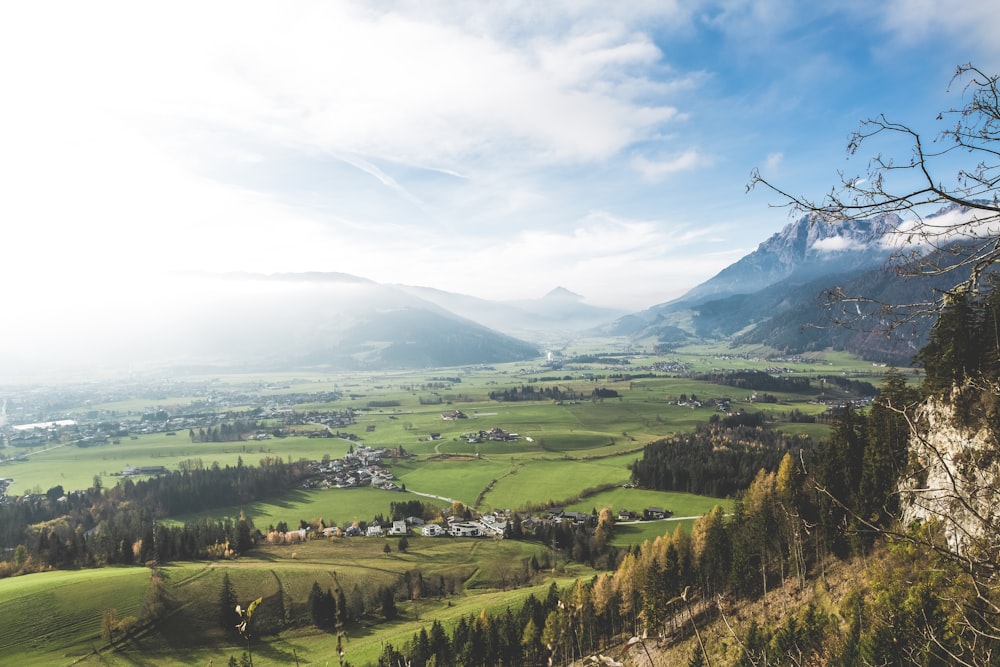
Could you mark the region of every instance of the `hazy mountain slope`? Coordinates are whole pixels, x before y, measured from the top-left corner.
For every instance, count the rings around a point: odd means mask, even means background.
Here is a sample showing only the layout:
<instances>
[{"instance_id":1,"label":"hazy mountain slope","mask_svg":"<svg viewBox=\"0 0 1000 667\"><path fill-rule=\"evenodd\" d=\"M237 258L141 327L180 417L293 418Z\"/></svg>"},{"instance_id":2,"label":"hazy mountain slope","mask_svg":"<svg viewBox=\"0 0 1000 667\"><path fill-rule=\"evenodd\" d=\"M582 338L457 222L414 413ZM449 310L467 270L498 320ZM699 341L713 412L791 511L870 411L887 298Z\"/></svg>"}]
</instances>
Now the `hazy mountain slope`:
<instances>
[{"instance_id":1,"label":"hazy mountain slope","mask_svg":"<svg viewBox=\"0 0 1000 667\"><path fill-rule=\"evenodd\" d=\"M395 288L347 274L319 273L261 275L243 274L185 276L181 309L174 301L163 312L182 311L170 319L170 336L156 340L155 349L135 353L138 360L155 353L158 361L165 364L232 366L248 369L292 369L310 365L341 369L446 366L521 360L539 355L536 346L495 331L450 312L437 305Z\"/></svg>"},{"instance_id":2,"label":"hazy mountain slope","mask_svg":"<svg viewBox=\"0 0 1000 667\"><path fill-rule=\"evenodd\" d=\"M900 218L893 213L870 219L843 221L822 221L813 216L805 216L790 224L759 245L756 250L720 272L714 277L691 290L676 302L684 304L694 304L731 295L752 293L773 284L791 279L803 283L824 275L840 273L861 268L871 268L885 261L890 252L878 242L885 233L895 229L900 223Z\"/></svg>"},{"instance_id":3,"label":"hazy mountain slope","mask_svg":"<svg viewBox=\"0 0 1000 667\"><path fill-rule=\"evenodd\" d=\"M730 338L739 343L765 344L790 354L826 348L844 349L873 360L907 364L915 351L926 342L930 320L915 321L888 333L889 323L879 320L874 306L851 304L845 313L845 304L831 305L823 295L838 287L846 294L894 304L916 303L935 299L936 292L949 286L948 280L905 279L891 260L894 249L892 231L900 226L900 218L891 215L869 220L819 223L808 217L800 218L767 240L754 251L676 300L621 318L603 329L604 333L665 342L681 340L678 331L697 338ZM963 215L963 210L948 206L934 215ZM942 265L954 260L944 256L933 260Z\"/></svg>"},{"instance_id":4,"label":"hazy mountain slope","mask_svg":"<svg viewBox=\"0 0 1000 667\"><path fill-rule=\"evenodd\" d=\"M933 318L924 315L904 322L905 309L886 314L877 304L918 304L932 301L963 275L914 278L903 277L893 265L874 269L849 271L824 276L803 284L788 279L750 295L737 295L704 303L693 308L693 327L697 336L705 338L730 338L734 344L765 344L787 354L795 354L829 348L850 351L861 358L907 366L917 351L926 344ZM865 297L862 301L835 301L829 296L834 288L849 296ZM648 333L655 327L647 327L643 332ZM945 260L934 259L943 265Z\"/></svg>"},{"instance_id":5,"label":"hazy mountain slope","mask_svg":"<svg viewBox=\"0 0 1000 667\"><path fill-rule=\"evenodd\" d=\"M460 316L509 335L529 337L547 337L568 335L606 324L623 315L624 311L590 305L584 302L584 297L559 286L539 299L508 301L493 301L427 287L398 285L398 289L432 303Z\"/></svg>"},{"instance_id":6,"label":"hazy mountain slope","mask_svg":"<svg viewBox=\"0 0 1000 667\"><path fill-rule=\"evenodd\" d=\"M870 220L823 222L807 215L791 223L762 243L752 252L677 299L622 318L602 330L609 335L661 336L665 327L676 327L701 336L707 335L704 329L699 332L691 328L692 312L697 306L736 295L754 294L772 285L781 284L789 286L805 284L823 276L874 268L885 263L891 251L879 242L880 237L900 223L897 216L889 215ZM752 317L739 326L727 327L731 333L759 319ZM636 326L641 321L646 326Z\"/></svg>"}]
</instances>

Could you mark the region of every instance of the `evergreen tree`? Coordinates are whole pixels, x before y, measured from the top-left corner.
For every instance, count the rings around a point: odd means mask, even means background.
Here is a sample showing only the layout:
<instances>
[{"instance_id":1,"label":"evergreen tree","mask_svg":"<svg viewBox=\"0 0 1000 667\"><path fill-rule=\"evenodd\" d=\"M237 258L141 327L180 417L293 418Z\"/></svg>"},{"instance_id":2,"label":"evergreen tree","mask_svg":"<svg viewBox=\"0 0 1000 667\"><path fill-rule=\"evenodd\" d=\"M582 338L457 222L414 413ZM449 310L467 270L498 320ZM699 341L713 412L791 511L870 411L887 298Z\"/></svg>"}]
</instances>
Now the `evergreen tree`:
<instances>
[{"instance_id":1,"label":"evergreen tree","mask_svg":"<svg viewBox=\"0 0 1000 667\"><path fill-rule=\"evenodd\" d=\"M395 595L391 588L387 587L381 587L378 594L379 604L379 611L385 620L393 620L397 618L398 612L395 599Z\"/></svg>"},{"instance_id":2,"label":"evergreen tree","mask_svg":"<svg viewBox=\"0 0 1000 667\"><path fill-rule=\"evenodd\" d=\"M219 624L222 629L232 631L240 621L240 617L235 610L238 600L227 571L223 578L219 599Z\"/></svg>"},{"instance_id":3,"label":"evergreen tree","mask_svg":"<svg viewBox=\"0 0 1000 667\"><path fill-rule=\"evenodd\" d=\"M959 291L948 296L936 322L932 328L930 338L926 346L919 351L916 358L925 367L925 386L933 392L943 392L963 383L965 379L980 367L979 358L981 347L978 334L982 329L978 322L971 297L967 291Z\"/></svg>"}]
</instances>

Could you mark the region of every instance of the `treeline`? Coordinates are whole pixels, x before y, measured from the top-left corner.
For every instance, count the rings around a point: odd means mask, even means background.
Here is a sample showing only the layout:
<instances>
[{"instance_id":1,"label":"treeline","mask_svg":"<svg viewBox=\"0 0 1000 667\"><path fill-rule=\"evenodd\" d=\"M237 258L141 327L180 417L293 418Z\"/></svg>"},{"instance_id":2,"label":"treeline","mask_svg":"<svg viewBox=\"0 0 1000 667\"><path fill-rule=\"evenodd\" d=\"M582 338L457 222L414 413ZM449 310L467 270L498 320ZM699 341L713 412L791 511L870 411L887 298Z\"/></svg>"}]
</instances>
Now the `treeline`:
<instances>
[{"instance_id":1,"label":"treeline","mask_svg":"<svg viewBox=\"0 0 1000 667\"><path fill-rule=\"evenodd\" d=\"M777 377L763 371L746 370L742 371L703 373L693 374L690 378L698 380L745 390L764 391L779 391L793 393L804 393L810 391L812 387L810 380L805 377Z\"/></svg>"},{"instance_id":2,"label":"treeline","mask_svg":"<svg viewBox=\"0 0 1000 667\"><path fill-rule=\"evenodd\" d=\"M556 386L538 387L531 385L523 385L519 387L489 392L489 399L504 402L535 401L552 400L556 401L577 400L585 400L590 396L569 388Z\"/></svg>"},{"instance_id":3,"label":"treeline","mask_svg":"<svg viewBox=\"0 0 1000 667\"><path fill-rule=\"evenodd\" d=\"M538 387L531 385L523 385L519 387L489 392L490 400L505 402L532 401L542 401L546 400L559 401L588 400L592 399L615 398L619 396L617 391L605 388L596 388L589 393L579 392L572 389L558 386Z\"/></svg>"},{"instance_id":4,"label":"treeline","mask_svg":"<svg viewBox=\"0 0 1000 667\"><path fill-rule=\"evenodd\" d=\"M475 667L490 665L542 665L550 653L545 641L560 633L554 626L545 635L547 618L559 612L561 601L559 592L553 582L543 600L531 593L517 609L507 608L503 613L494 616L486 614L462 616L450 633L436 619L428 629L424 627L400 648L386 643L378 660L378 666L393 667L404 664L420 667L431 665L438 667L461 666Z\"/></svg>"},{"instance_id":5,"label":"treeline","mask_svg":"<svg viewBox=\"0 0 1000 667\"><path fill-rule=\"evenodd\" d=\"M284 493L308 475L305 463L284 463L279 459L264 459L257 468L243 465L184 470L136 482L128 478L113 488L102 489L98 479L90 490L63 495L57 486L44 496L32 496L0 505L0 547L11 551L12 559L0 563L0 577L53 568L62 569L160 561L226 558L246 552L262 537L250 519L217 521L207 520L169 527L158 521L165 516L250 502Z\"/></svg>"},{"instance_id":6,"label":"treeline","mask_svg":"<svg viewBox=\"0 0 1000 667\"><path fill-rule=\"evenodd\" d=\"M783 377L775 376L763 371L751 370L691 374L689 378L693 379L736 388L744 390L776 392L805 393L816 390L813 380L818 381L821 385L832 384L844 391L859 396L874 396L877 392L876 387L869 382L861 380L854 380L836 375L818 375L813 378L805 377Z\"/></svg>"},{"instance_id":7,"label":"treeline","mask_svg":"<svg viewBox=\"0 0 1000 667\"><path fill-rule=\"evenodd\" d=\"M568 364L575 363L586 363L612 365L629 365L631 362L628 354L622 353L609 353L603 354L578 355L562 362Z\"/></svg>"},{"instance_id":8,"label":"treeline","mask_svg":"<svg viewBox=\"0 0 1000 667\"><path fill-rule=\"evenodd\" d=\"M960 414L967 421L978 419L994 424L1000 422L1000 410L998 392L981 389L995 384L1000 378L1000 278L995 274L989 278L989 291L982 295L973 296L966 292L949 295L947 304L932 329L930 341L916 356L925 369L925 385L930 391L946 397L951 394L951 402L961 408Z\"/></svg>"},{"instance_id":9,"label":"treeline","mask_svg":"<svg viewBox=\"0 0 1000 667\"><path fill-rule=\"evenodd\" d=\"M910 403L912 392L898 374L890 373L882 397L866 415L848 409L836 418L830 441L799 450L787 448L772 471L758 469L728 517L720 506L695 522L690 534L681 529L620 553L615 572L580 581L561 592L551 588L546 601L527 600L523 607L468 618L450 634L422 630L402 646L385 645L379 666L506 665L564 664L620 644L626 637L685 638L692 624L722 614L721 601L752 600L785 583L805 588L807 579L828 557L867 553L879 528L895 520L895 484L906 465L907 415L891 407ZM868 620L897 618L893 598L885 598L885 609L843 609L855 633L845 638L832 618L810 607L800 616L791 616L777 629L752 624L738 639L743 651L736 664L783 664L795 657L794 664L857 664L858 656L885 656L902 642L915 642L916 628ZM946 633L945 602L915 598L905 611L909 618L930 610L942 629L941 642L954 644L957 635ZM757 435L735 429L710 429L702 433L702 448L714 432L717 447L727 448ZM915 581L913 596L926 589L926 581ZM697 650L690 664L707 664Z\"/></svg>"},{"instance_id":10,"label":"treeline","mask_svg":"<svg viewBox=\"0 0 1000 667\"><path fill-rule=\"evenodd\" d=\"M658 490L684 492L717 497L731 497L748 488L760 469L775 471L786 453L795 453L813 448L813 442L806 436L795 436L763 428L763 413L747 413L714 420L706 424L699 424L693 433L680 434L645 445L642 458L630 464L632 481L639 486Z\"/></svg>"},{"instance_id":11,"label":"treeline","mask_svg":"<svg viewBox=\"0 0 1000 667\"><path fill-rule=\"evenodd\" d=\"M264 424L252 419L237 419L232 422L226 422L207 428L202 427L197 430L189 429L188 435L191 442L229 442L242 440L244 435L257 432L266 428Z\"/></svg>"}]
</instances>

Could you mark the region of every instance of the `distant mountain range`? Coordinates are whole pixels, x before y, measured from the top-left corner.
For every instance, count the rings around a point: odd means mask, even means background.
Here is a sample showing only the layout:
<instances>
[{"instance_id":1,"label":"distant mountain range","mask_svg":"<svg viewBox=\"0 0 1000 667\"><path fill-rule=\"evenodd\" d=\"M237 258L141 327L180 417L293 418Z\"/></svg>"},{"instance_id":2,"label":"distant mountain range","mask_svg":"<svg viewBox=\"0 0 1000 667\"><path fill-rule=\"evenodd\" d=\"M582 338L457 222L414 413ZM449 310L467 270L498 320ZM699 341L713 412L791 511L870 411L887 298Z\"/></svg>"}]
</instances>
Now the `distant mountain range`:
<instances>
[{"instance_id":1,"label":"distant mountain range","mask_svg":"<svg viewBox=\"0 0 1000 667\"><path fill-rule=\"evenodd\" d=\"M537 300L493 301L426 287L398 285L399 289L424 301L429 302L460 316L509 335L539 341L570 338L583 332L605 324L625 315L625 311L590 305L584 302L584 297L559 286Z\"/></svg>"},{"instance_id":2,"label":"distant mountain range","mask_svg":"<svg viewBox=\"0 0 1000 667\"><path fill-rule=\"evenodd\" d=\"M281 369L293 368L370 369L441 367L523 360L541 356L540 345L557 345L582 335L622 336L639 346L663 348L700 340L729 340L736 344L763 344L788 355L831 348L849 351L867 359L906 365L926 341L930 322L917 322L891 331L870 304L834 303L824 296L834 290L891 303L910 303L931 298L934 282L906 280L890 265L892 233L902 222L893 214L865 220L827 221L808 215L794 221L759 245L757 249L677 299L631 314L587 304L582 296L560 287L534 300L493 301L427 287L382 284L344 273L234 274L211 277L217 285L238 285L236 296L212 307L213 328L199 330L185 351L197 358L214 358L227 365Z\"/></svg>"},{"instance_id":3,"label":"distant mountain range","mask_svg":"<svg viewBox=\"0 0 1000 667\"><path fill-rule=\"evenodd\" d=\"M266 275L246 273L200 276L208 294L227 294L226 299L213 299L203 313L191 315L194 320L211 321L211 326L197 328L188 339L176 341L191 364L209 362L228 367L237 366L255 370L307 368L354 369L427 368L516 361L538 357L541 353L537 346L470 320L412 293L416 290L381 284L350 274L313 272Z\"/></svg>"},{"instance_id":4,"label":"distant mountain range","mask_svg":"<svg viewBox=\"0 0 1000 667\"><path fill-rule=\"evenodd\" d=\"M803 216L760 244L757 249L677 299L634 313L592 306L581 296L559 286L536 300L495 301L419 286L382 284L350 274L327 272L273 274L186 274L130 312L126 321L106 319L112 325L78 341L70 353L77 359L190 369L265 370L426 368L498 363L532 359L577 338L596 335L622 337L637 348L664 348L705 339L767 345L786 355L830 348L847 350L865 358L905 365L926 340L930 321L889 332L870 305L828 303L822 295L832 289L893 303L910 303L931 298L935 283L903 280L888 262L894 248L887 241L901 221L893 214L868 220L829 222ZM21 366L38 365L39 359L25 359Z\"/></svg>"},{"instance_id":5,"label":"distant mountain range","mask_svg":"<svg viewBox=\"0 0 1000 667\"><path fill-rule=\"evenodd\" d=\"M870 220L828 221L805 215L760 244L757 249L677 299L623 317L600 329L608 335L619 335L667 346L703 339L729 339L738 344L766 344L787 355L829 348L845 350L867 359L905 365L926 341L932 320L918 320L896 327L871 304L831 300L834 291L885 303L904 304L933 299L934 291L947 286L943 280L903 278L892 258L895 249L893 232L902 223L898 216L890 213ZM935 214L962 213L955 207L947 207Z\"/></svg>"}]
</instances>

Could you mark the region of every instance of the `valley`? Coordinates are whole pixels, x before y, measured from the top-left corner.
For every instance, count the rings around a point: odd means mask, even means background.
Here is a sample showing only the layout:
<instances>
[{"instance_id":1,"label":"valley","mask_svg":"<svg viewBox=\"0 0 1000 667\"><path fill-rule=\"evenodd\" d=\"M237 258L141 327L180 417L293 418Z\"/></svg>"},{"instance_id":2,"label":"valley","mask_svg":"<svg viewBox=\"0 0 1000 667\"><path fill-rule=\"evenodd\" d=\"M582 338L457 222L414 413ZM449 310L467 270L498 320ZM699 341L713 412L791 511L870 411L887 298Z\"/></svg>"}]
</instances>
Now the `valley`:
<instances>
[{"instance_id":1,"label":"valley","mask_svg":"<svg viewBox=\"0 0 1000 667\"><path fill-rule=\"evenodd\" d=\"M377 450L395 488L333 488L329 477L274 496L233 503L217 502L201 511L157 515L158 535L185 525L249 521L261 537L249 551L218 559L160 562L153 570L138 565L37 573L0 580L0 619L15 613L50 580L68 602L54 608L49 623L73 629L57 636L41 627L32 643L12 629L1 649L22 664L145 664L205 664L243 653L239 636L215 624L222 576L227 573L239 600L263 596L268 629L256 641L254 665L284 664L291 654L304 661L325 661L335 652L336 635L310 628L307 600L311 584L358 592L356 620L347 626L349 663L373 664L384 641L400 644L433 619L448 625L486 608L499 612L531 593L543 598L553 582L560 587L610 568L617 554L680 529L690 531L696 519L720 503L729 512L733 499L632 487L629 467L650 442L692 430L722 414L763 413L770 428L822 438L828 427L821 420L831 406L862 397L817 376L878 383L883 369L837 354L776 361L757 352L695 345L664 356L622 350L620 340L585 341L586 356L567 350L557 366L544 360L440 369L373 372L234 374L109 382L96 387L65 385L7 394L6 416L30 423L68 420L63 426L16 434L1 451L9 503L42 503L59 492L69 496L157 479L156 469L170 475L297 461L336 462L359 448ZM462 506L468 517L496 516L503 520L550 522L563 511L596 517L604 508L620 520L604 551L591 554L557 538L430 538L411 525L404 553L395 537L341 537L346 528L388 521L394 503L422 502L430 519ZM768 370L773 377L806 380L811 390L762 392L697 378ZM101 640L102 617L109 610L137 625ZM390 620L381 614L372 590L393 590L400 609ZM416 600L400 582L412 576L441 581ZM153 624L147 619L151 576L158 579L162 599ZM664 509L679 520L640 520L650 507ZM124 587L96 572L121 573L130 583ZM145 545L138 563L157 553ZM507 439L488 439L491 429L503 433ZM94 592L105 580L110 587L106 593ZM793 422L792 413L814 418Z\"/></svg>"}]
</instances>

